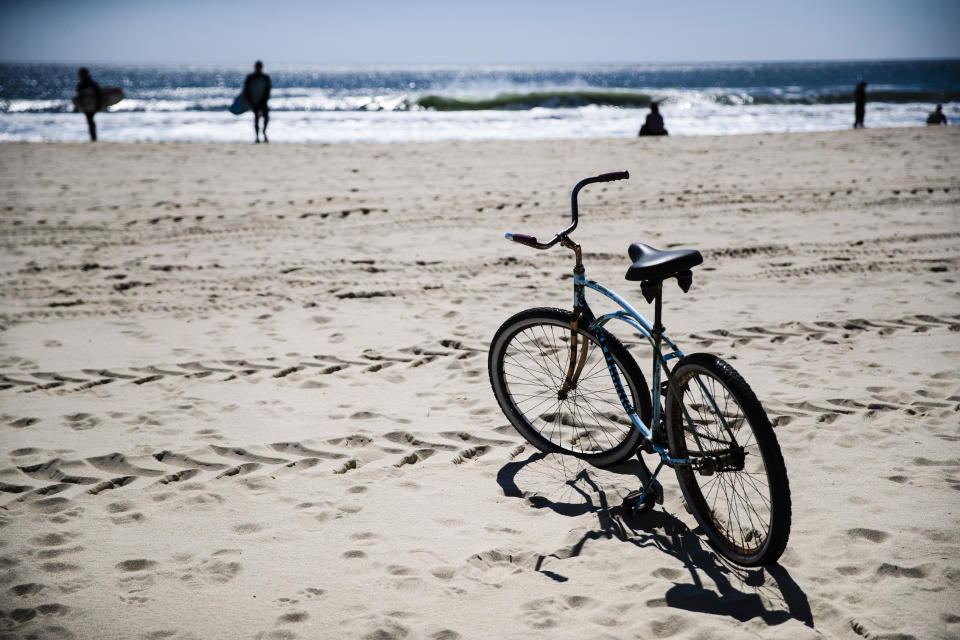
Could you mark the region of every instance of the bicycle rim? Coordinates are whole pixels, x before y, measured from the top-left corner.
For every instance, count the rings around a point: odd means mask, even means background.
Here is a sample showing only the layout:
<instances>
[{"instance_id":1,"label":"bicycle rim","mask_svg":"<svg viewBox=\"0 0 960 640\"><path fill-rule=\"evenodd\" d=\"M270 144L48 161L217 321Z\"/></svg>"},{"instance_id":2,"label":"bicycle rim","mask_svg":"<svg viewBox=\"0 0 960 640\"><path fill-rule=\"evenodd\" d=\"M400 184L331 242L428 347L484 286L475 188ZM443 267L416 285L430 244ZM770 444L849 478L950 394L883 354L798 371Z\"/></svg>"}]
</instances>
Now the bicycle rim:
<instances>
[{"instance_id":1,"label":"bicycle rim","mask_svg":"<svg viewBox=\"0 0 960 640\"><path fill-rule=\"evenodd\" d=\"M599 465L615 464L632 455L640 434L626 415L611 378L606 359L596 336L583 330L578 331L578 354L586 347L587 353L577 385L564 396L559 393L566 377L570 359L569 313L557 311L547 314L534 310L508 320L495 338L491 352L491 378L499 403L515 427L527 440L542 450L575 455ZM622 346L606 333L604 337L613 357L618 376L628 397L635 403L640 396L628 371L636 367Z\"/></svg>"},{"instance_id":2,"label":"bicycle rim","mask_svg":"<svg viewBox=\"0 0 960 640\"><path fill-rule=\"evenodd\" d=\"M677 468L677 475L686 500L695 516L724 555L744 564L758 564L770 560L771 553L780 554L783 548L772 552L770 543L774 524L776 492L768 467L767 445L761 432L770 426L751 391L747 398L739 385L747 386L733 371L736 379L701 366L680 364L675 371L675 384L682 401L678 404L671 397L671 438L675 456L702 455L720 456L729 455L733 441L743 450L743 469L723 470L707 475L685 468ZM682 432L676 428L679 423L683 425Z\"/></svg>"}]
</instances>

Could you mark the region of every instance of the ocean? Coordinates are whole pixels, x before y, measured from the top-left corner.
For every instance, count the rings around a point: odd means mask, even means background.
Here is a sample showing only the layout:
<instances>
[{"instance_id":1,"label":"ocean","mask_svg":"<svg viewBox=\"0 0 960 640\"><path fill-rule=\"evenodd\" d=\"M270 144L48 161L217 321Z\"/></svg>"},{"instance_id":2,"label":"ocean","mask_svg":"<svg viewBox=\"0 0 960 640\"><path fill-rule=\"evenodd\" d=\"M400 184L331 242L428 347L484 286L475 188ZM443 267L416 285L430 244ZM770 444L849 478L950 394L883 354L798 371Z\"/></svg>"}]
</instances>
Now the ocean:
<instances>
[{"instance_id":1,"label":"ocean","mask_svg":"<svg viewBox=\"0 0 960 640\"><path fill-rule=\"evenodd\" d=\"M652 101L658 101L670 135L732 134L846 129L853 124L853 86L860 80L868 82L866 127L920 126L938 102L952 124L960 122L960 60L874 61L516 66L355 66L265 65L272 80L269 133L272 142L369 142L619 137L636 135ZM235 116L227 111L251 66L89 65L93 78L102 86L121 86L127 98L97 117L98 135L103 141L247 141L252 139L252 115ZM77 80L76 65L0 63L0 141L82 141L88 138L83 116L72 112L71 100Z\"/></svg>"}]
</instances>

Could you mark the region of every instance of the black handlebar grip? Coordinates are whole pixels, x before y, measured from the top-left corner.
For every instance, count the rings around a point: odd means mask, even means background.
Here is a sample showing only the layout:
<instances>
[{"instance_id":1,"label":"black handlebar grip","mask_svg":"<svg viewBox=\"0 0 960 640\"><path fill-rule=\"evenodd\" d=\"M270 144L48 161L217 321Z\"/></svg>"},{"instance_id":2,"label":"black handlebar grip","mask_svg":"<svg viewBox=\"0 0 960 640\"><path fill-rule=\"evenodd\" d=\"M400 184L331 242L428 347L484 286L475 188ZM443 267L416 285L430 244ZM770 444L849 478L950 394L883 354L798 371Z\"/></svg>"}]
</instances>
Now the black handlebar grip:
<instances>
[{"instance_id":1,"label":"black handlebar grip","mask_svg":"<svg viewBox=\"0 0 960 640\"><path fill-rule=\"evenodd\" d=\"M596 181L601 182L607 182L621 180L625 179L629 179L629 172L625 170L624 171L620 171L602 174L596 177Z\"/></svg>"},{"instance_id":2,"label":"black handlebar grip","mask_svg":"<svg viewBox=\"0 0 960 640\"><path fill-rule=\"evenodd\" d=\"M538 243L536 237L531 236L523 234L515 234L511 233L506 235L507 238L516 242L523 244L527 246L535 247Z\"/></svg>"}]
</instances>

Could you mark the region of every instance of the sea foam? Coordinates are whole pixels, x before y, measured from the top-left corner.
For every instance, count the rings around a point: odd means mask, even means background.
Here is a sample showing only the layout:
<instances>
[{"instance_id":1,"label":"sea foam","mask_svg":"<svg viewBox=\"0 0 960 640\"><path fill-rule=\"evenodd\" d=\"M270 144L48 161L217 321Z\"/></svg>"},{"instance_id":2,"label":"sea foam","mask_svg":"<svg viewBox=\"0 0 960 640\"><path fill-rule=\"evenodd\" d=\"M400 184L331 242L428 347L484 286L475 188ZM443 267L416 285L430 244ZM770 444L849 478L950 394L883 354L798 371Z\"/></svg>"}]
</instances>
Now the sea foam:
<instances>
[{"instance_id":1,"label":"sea foam","mask_svg":"<svg viewBox=\"0 0 960 640\"><path fill-rule=\"evenodd\" d=\"M921 125L936 102L944 103L946 116L954 123L960 116L960 61L930 61L702 64L666 65L603 65L460 67L267 67L273 79L270 132L274 142L404 141L616 137L636 135L651 102L659 101L670 135L730 134L839 129L853 125L853 85L861 78L868 79L867 127ZM91 69L101 86L121 86L127 98L96 118L101 139L125 141L244 141L251 137L250 114L237 117L227 112L249 69L237 67L109 66ZM86 139L86 121L71 111L76 68L66 65L0 64L0 140L63 141Z\"/></svg>"}]
</instances>

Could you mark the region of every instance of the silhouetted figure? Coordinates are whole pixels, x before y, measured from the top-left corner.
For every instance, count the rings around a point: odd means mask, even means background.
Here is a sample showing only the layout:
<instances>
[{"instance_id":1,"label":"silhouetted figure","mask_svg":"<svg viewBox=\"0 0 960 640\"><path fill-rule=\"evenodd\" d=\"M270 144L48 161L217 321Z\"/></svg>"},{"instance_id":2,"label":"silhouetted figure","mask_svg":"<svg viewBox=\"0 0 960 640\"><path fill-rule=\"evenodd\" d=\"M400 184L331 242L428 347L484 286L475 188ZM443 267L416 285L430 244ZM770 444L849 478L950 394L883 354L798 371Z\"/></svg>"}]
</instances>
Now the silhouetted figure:
<instances>
[{"instance_id":1,"label":"silhouetted figure","mask_svg":"<svg viewBox=\"0 0 960 640\"><path fill-rule=\"evenodd\" d=\"M668 135L668 131L665 128L663 118L659 112L659 106L657 102L650 103L650 112L646 117L645 121L638 134L640 136L655 136Z\"/></svg>"},{"instance_id":2,"label":"silhouetted figure","mask_svg":"<svg viewBox=\"0 0 960 640\"><path fill-rule=\"evenodd\" d=\"M942 111L942 105L938 104L933 112L930 113L926 121L926 125L947 125L948 121L945 115Z\"/></svg>"},{"instance_id":3,"label":"silhouetted figure","mask_svg":"<svg viewBox=\"0 0 960 640\"><path fill-rule=\"evenodd\" d=\"M94 114L101 109L101 96L100 87L92 78L88 69L84 67L78 68L78 75L79 81L76 87L76 91L80 98L80 104L84 106L82 109L86 117L91 141L97 141L96 129L94 118ZM92 99L87 98L92 95Z\"/></svg>"},{"instance_id":4,"label":"silhouetted figure","mask_svg":"<svg viewBox=\"0 0 960 640\"><path fill-rule=\"evenodd\" d=\"M854 128L864 128L864 123L866 96L865 90L867 85L865 81L860 81L856 86L854 93L855 101L855 117Z\"/></svg>"},{"instance_id":5,"label":"silhouetted figure","mask_svg":"<svg viewBox=\"0 0 960 640\"><path fill-rule=\"evenodd\" d=\"M269 75L262 73L263 63L258 60L255 64L255 71L245 77L243 93L250 104L254 115L254 120L256 143L260 143L260 131L259 122L261 115L263 118L263 141L268 143L267 128L269 117L268 101L271 88L271 81Z\"/></svg>"}]
</instances>

